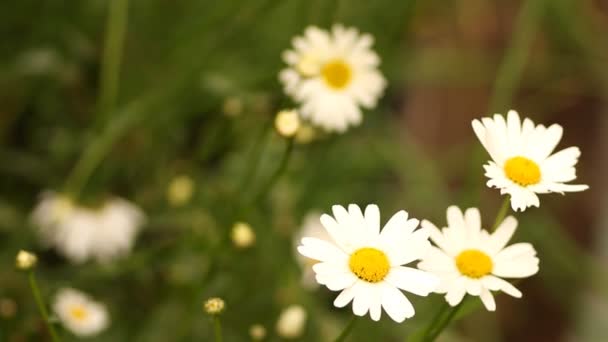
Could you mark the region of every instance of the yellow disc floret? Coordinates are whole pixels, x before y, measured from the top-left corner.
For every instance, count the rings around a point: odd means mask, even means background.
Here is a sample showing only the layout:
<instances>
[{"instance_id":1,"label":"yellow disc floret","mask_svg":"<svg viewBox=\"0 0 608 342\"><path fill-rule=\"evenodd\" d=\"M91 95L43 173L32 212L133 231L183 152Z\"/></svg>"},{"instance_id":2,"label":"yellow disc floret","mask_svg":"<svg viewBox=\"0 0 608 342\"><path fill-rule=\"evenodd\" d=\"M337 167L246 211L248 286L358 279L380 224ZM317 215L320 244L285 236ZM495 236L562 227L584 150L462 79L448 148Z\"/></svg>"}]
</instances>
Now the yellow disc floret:
<instances>
[{"instance_id":1,"label":"yellow disc floret","mask_svg":"<svg viewBox=\"0 0 608 342\"><path fill-rule=\"evenodd\" d=\"M540 182L541 178L541 172L538 164L531 160L525 157L520 156L516 156L509 159L505 162L504 169L506 175L509 179L518 184L522 186L527 186L536 184Z\"/></svg>"},{"instance_id":2,"label":"yellow disc floret","mask_svg":"<svg viewBox=\"0 0 608 342\"><path fill-rule=\"evenodd\" d=\"M390 268L390 264L388 258L385 253L375 248L366 247L357 250L350 256L349 265L351 271L360 279L369 282L374 283L382 281L388 273Z\"/></svg>"},{"instance_id":3,"label":"yellow disc floret","mask_svg":"<svg viewBox=\"0 0 608 342\"><path fill-rule=\"evenodd\" d=\"M481 251L474 249L470 249L462 252L456 257L456 265L461 274L475 279L480 278L486 275L491 273L493 268L493 263L491 259L488 255Z\"/></svg>"},{"instance_id":4,"label":"yellow disc floret","mask_svg":"<svg viewBox=\"0 0 608 342\"><path fill-rule=\"evenodd\" d=\"M326 83L332 88L337 90L345 88L350 82L352 77L352 71L349 65L342 60L337 59L329 62L325 64L322 68L321 73Z\"/></svg>"},{"instance_id":5,"label":"yellow disc floret","mask_svg":"<svg viewBox=\"0 0 608 342\"><path fill-rule=\"evenodd\" d=\"M85 320L88 316L88 312L83 306L79 305L74 305L70 310L70 315L75 319L79 321Z\"/></svg>"}]
</instances>

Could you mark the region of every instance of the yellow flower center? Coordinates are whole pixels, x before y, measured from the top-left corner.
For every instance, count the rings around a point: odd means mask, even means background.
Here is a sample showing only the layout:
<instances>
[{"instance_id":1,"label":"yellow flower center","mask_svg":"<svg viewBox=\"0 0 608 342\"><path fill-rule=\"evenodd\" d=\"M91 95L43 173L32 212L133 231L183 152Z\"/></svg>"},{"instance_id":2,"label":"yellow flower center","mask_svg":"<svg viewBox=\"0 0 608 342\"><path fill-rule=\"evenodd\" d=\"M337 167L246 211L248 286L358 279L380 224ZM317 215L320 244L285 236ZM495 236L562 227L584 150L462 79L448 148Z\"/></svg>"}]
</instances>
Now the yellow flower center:
<instances>
[{"instance_id":1,"label":"yellow flower center","mask_svg":"<svg viewBox=\"0 0 608 342\"><path fill-rule=\"evenodd\" d=\"M389 272L390 266L389 261L385 253L377 249L366 247L357 250L350 256L349 265L351 271L360 279L373 283L379 282L383 280Z\"/></svg>"},{"instance_id":2,"label":"yellow flower center","mask_svg":"<svg viewBox=\"0 0 608 342\"><path fill-rule=\"evenodd\" d=\"M462 252L456 257L456 265L460 273L471 278L480 278L486 275L491 273L493 268L493 263L490 257L485 253L475 249L470 249Z\"/></svg>"},{"instance_id":3,"label":"yellow flower center","mask_svg":"<svg viewBox=\"0 0 608 342\"><path fill-rule=\"evenodd\" d=\"M324 65L321 70L321 73L326 83L332 88L338 90L345 88L351 80L352 76L352 71L349 65L345 61L338 59L329 62Z\"/></svg>"},{"instance_id":4,"label":"yellow flower center","mask_svg":"<svg viewBox=\"0 0 608 342\"><path fill-rule=\"evenodd\" d=\"M83 306L79 305L75 305L70 309L70 313L73 318L77 320L81 321L87 318L88 316L88 312Z\"/></svg>"},{"instance_id":5,"label":"yellow flower center","mask_svg":"<svg viewBox=\"0 0 608 342\"><path fill-rule=\"evenodd\" d=\"M534 185L540 182L541 178L541 172L539 166L533 161L527 158L521 156L517 156L511 158L507 160L504 166L504 170L507 177L514 182L522 186Z\"/></svg>"}]
</instances>

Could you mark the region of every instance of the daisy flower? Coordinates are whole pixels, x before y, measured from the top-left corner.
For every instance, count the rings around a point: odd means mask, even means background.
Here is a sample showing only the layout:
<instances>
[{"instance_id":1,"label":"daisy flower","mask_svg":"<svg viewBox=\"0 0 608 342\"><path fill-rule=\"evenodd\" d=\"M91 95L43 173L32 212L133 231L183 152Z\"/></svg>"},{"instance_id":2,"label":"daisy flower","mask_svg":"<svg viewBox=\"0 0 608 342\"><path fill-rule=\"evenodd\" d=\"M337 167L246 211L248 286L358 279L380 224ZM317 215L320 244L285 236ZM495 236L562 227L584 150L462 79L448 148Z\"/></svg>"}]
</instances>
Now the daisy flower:
<instances>
[{"instance_id":1,"label":"daisy flower","mask_svg":"<svg viewBox=\"0 0 608 342\"><path fill-rule=\"evenodd\" d=\"M321 223L320 218L322 214L316 211L312 211L305 216L300 229L294 240L296 259L302 270L301 284L306 288L311 290L318 288L318 284L315 278L315 273L311 267L319 261L304 256L297 252L297 248L300 242L303 237L312 237L327 241L332 241L331 238Z\"/></svg>"},{"instance_id":2,"label":"daisy flower","mask_svg":"<svg viewBox=\"0 0 608 342\"><path fill-rule=\"evenodd\" d=\"M423 257L430 248L429 231L425 229L417 229L419 221L415 219L408 219L408 213L402 210L395 214L380 232L380 213L377 205L368 205L364 214L357 205L350 204L348 210L338 205L332 206L334 217L324 214L321 218L321 222L332 240L328 241L316 238L304 237L298 250L303 256L320 261L313 266L317 282L334 291L341 291L333 303L337 307L343 307L352 301L354 315L363 316L369 313L374 322L380 320L382 308L395 322L401 322L415 314L412 304L400 290L404 290L420 296L426 296L435 289L439 281L433 274L413 268L402 266Z\"/></svg>"},{"instance_id":3,"label":"daisy flower","mask_svg":"<svg viewBox=\"0 0 608 342\"><path fill-rule=\"evenodd\" d=\"M525 118L522 123L517 112L510 110L506 119L498 114L478 120L473 120L472 125L476 135L493 160L484 165L485 174L489 179L486 185L500 189L501 194L510 194L512 210L524 210L528 207L533 206L539 207L540 203L537 194L556 192L561 193L582 191L588 189L587 185L564 184L577 178L575 166L581 153L578 147L570 147L553 154L552 153L562 137L563 129L560 125L554 124L548 127L541 125L535 125L530 119Z\"/></svg>"},{"instance_id":4,"label":"daisy flower","mask_svg":"<svg viewBox=\"0 0 608 342\"><path fill-rule=\"evenodd\" d=\"M530 243L518 243L505 247L517 228L517 220L511 216L507 217L497 228L495 232L491 234L481 228L480 214L478 208L468 208L464 214L457 206L452 206L447 209L448 227L441 230L425 219L421 225L430 232L431 241L435 244L418 265L420 269L431 272L440 277L441 281L435 292L445 294L446 301L452 306L458 305L466 294L480 297L487 310L494 311L496 306L491 291L502 291L519 299L523 295L518 289L502 278L523 278L531 276L537 273L539 269L539 260L536 256L536 251Z\"/></svg>"},{"instance_id":5,"label":"daisy flower","mask_svg":"<svg viewBox=\"0 0 608 342\"><path fill-rule=\"evenodd\" d=\"M66 328L79 337L86 337L96 335L107 327L109 323L107 310L103 304L94 301L85 294L77 290L69 288L65 288L60 290L56 296L53 306L54 311L64 326Z\"/></svg>"},{"instance_id":6,"label":"daisy flower","mask_svg":"<svg viewBox=\"0 0 608 342\"><path fill-rule=\"evenodd\" d=\"M46 192L32 214L32 222L38 227L37 231L43 243L49 247L53 247L73 263L82 263L90 259L94 259L99 262L105 262L128 253L131 249L138 231L145 218L143 212L133 204L121 198L113 197L107 200L100 206L96 208L90 208L79 205L66 196L52 192Z\"/></svg>"},{"instance_id":7,"label":"daisy flower","mask_svg":"<svg viewBox=\"0 0 608 342\"><path fill-rule=\"evenodd\" d=\"M378 69L380 59L372 49L373 37L368 34L361 34L354 28L346 28L336 24L329 32L313 26L307 28L303 36L298 36L293 39L293 50L287 50L282 57L289 66L280 72L279 77L284 86L285 92L301 105L300 114L306 119L328 131L344 132L349 126L361 124L362 118L360 106L370 109L375 106L385 87L386 81Z\"/></svg>"}]
</instances>

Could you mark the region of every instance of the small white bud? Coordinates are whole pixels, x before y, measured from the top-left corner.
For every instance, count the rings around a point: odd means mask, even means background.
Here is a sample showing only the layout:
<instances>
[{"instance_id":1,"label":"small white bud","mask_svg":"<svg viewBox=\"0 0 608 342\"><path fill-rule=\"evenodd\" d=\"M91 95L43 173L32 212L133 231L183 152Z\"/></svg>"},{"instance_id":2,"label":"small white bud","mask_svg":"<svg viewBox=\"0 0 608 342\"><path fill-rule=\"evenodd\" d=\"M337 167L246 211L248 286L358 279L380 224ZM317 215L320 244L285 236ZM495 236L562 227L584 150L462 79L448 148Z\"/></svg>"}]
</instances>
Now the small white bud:
<instances>
[{"instance_id":1,"label":"small white bud","mask_svg":"<svg viewBox=\"0 0 608 342\"><path fill-rule=\"evenodd\" d=\"M231 236L232 240L235 246L241 248L247 248L251 246L255 243L256 237L254 232L250 225L246 223L242 222L238 222L233 225Z\"/></svg>"},{"instance_id":2,"label":"small white bud","mask_svg":"<svg viewBox=\"0 0 608 342\"><path fill-rule=\"evenodd\" d=\"M303 307L299 305L292 305L287 308L281 313L277 322L276 327L277 334L281 337L285 338L290 339L296 338L302 335L305 325L307 317L307 313Z\"/></svg>"},{"instance_id":3,"label":"small white bud","mask_svg":"<svg viewBox=\"0 0 608 342\"><path fill-rule=\"evenodd\" d=\"M16 258L16 267L21 270L29 270L33 268L36 264L37 262L37 256L34 254L30 252L24 250L20 250L17 255Z\"/></svg>"},{"instance_id":4,"label":"small white bud","mask_svg":"<svg viewBox=\"0 0 608 342\"><path fill-rule=\"evenodd\" d=\"M255 341L263 340L266 336L267 333L265 327L259 324L255 324L250 327L249 332L251 338Z\"/></svg>"},{"instance_id":5,"label":"small white bud","mask_svg":"<svg viewBox=\"0 0 608 342\"><path fill-rule=\"evenodd\" d=\"M294 110L281 110L277 115L275 119L275 127L278 133L282 136L287 138L292 137L297 133L300 126L300 120L298 112Z\"/></svg>"},{"instance_id":6,"label":"small white bud","mask_svg":"<svg viewBox=\"0 0 608 342\"><path fill-rule=\"evenodd\" d=\"M168 187L167 192L167 199L169 203L173 206L180 206L186 204L191 198L193 194L195 185L193 180L190 177L183 175L176 177L172 179Z\"/></svg>"},{"instance_id":7,"label":"small white bud","mask_svg":"<svg viewBox=\"0 0 608 342\"><path fill-rule=\"evenodd\" d=\"M223 312L223 311L225 307L225 303L223 299L216 297L215 297L208 299L204 304L204 309L207 314L212 315L217 315Z\"/></svg>"}]
</instances>

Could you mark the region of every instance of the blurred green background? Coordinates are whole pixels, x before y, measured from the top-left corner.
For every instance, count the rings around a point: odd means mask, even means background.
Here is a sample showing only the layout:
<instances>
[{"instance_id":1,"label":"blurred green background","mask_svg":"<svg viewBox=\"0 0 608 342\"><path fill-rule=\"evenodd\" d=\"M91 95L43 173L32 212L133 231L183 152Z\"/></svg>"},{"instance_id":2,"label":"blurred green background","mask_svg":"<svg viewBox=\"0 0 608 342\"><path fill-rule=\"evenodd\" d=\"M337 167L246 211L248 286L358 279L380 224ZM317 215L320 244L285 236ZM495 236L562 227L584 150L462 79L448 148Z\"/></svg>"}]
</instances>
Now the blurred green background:
<instances>
[{"instance_id":1,"label":"blurred green background","mask_svg":"<svg viewBox=\"0 0 608 342\"><path fill-rule=\"evenodd\" d=\"M98 110L98 92L109 1L18 0L0 3L0 302L14 310L0 310L0 341L42 341L49 340L28 288L26 276L13 268L17 250L27 248L39 253L38 277L47 300L63 285L82 289L110 308L111 327L90 341L211 341L212 324L201 305L210 296L224 297L228 308L222 317L226 341L247 341L250 325L260 323L268 329L268 341L280 340L273 328L281 310L292 303L304 305L309 315L302 341L326 341L338 334L352 314L350 307L338 310L331 305L335 294L323 289L310 292L300 285L300 270L294 258L293 239L305 214L314 209L328 212L332 204L379 204L384 221L397 210L405 209L413 216L444 224L447 205L480 206L485 223L492 222L501 200L497 191L486 188L482 165L489 158L472 133L471 119L513 108L538 123L564 125L563 147L577 145L584 151L578 166L579 182L592 187L584 193L541 196L541 207L517 215L521 225L514 239L534 243L541 259L541 273L520 283L522 300L499 295L496 314L480 310L457 321L441 339L445 341L608 341L608 233L607 196L608 152L608 0L449 1L255 0L242 1L130 0L116 110ZM342 135L322 135L310 143L296 144L279 179L269 185L288 144L271 129L275 112L288 105L276 76L283 65L280 55L309 24L327 28L336 21L373 34L388 88L377 109L365 113L363 124ZM137 203L149 217L130 256L108 265L74 265L39 244L28 218L43 189L61 190L82 157L100 161L83 188L82 202L93 203L106 194L118 195ZM404 323L361 319L350 341L404 341L434 314L442 298L436 294L428 299L411 296L418 315ZM194 198L177 208L167 203L167 186L180 174L195 180ZM243 250L232 246L229 230L235 221L247 221L258 236L254 247ZM65 341L76 339L65 331Z\"/></svg>"}]
</instances>

